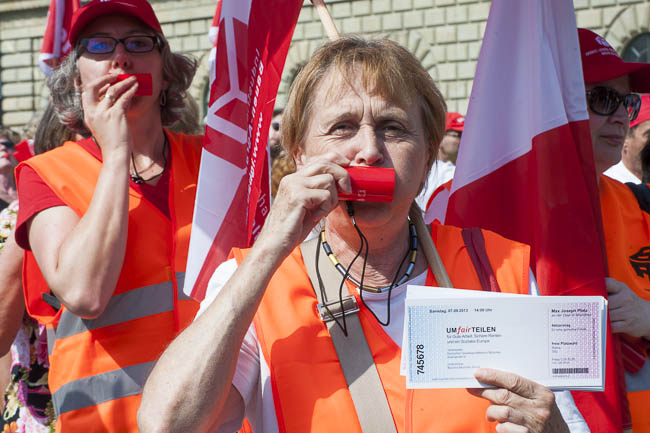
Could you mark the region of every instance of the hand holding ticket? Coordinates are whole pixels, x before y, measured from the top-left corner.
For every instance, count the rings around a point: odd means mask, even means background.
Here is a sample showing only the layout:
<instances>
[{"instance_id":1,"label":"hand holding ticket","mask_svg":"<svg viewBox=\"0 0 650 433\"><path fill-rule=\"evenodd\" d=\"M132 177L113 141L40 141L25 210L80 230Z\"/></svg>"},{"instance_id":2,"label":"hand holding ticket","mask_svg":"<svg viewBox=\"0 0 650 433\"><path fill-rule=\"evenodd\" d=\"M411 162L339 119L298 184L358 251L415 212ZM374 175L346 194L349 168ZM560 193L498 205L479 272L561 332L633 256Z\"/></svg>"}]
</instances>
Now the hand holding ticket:
<instances>
[{"instance_id":1,"label":"hand holding ticket","mask_svg":"<svg viewBox=\"0 0 650 433\"><path fill-rule=\"evenodd\" d=\"M606 301L601 297L543 297L485 293L452 289L448 290L426 287L409 287L406 303L402 372L407 376L407 388L474 388L487 386L474 379L474 372L481 367L493 368L514 373L553 389L602 390L604 386L604 358L606 315Z\"/></svg>"}]
</instances>

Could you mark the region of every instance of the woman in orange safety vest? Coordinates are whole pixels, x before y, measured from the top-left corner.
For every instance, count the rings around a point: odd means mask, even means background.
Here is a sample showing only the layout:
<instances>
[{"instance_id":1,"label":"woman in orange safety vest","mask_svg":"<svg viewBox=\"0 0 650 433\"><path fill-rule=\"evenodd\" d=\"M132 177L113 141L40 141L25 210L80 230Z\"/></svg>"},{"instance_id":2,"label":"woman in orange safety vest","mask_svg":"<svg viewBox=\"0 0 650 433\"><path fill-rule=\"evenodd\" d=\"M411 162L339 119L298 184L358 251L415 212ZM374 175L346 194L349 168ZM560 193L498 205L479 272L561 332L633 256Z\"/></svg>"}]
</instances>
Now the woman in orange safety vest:
<instances>
[{"instance_id":1,"label":"woman in orange safety vest","mask_svg":"<svg viewBox=\"0 0 650 433\"><path fill-rule=\"evenodd\" d=\"M143 384L163 349L193 318L199 305L184 296L182 290L202 138L173 133L163 128L179 119L185 94L195 72L195 61L171 52L152 8L146 0L93 0L75 12L70 31L71 53L49 79L50 90L61 121L71 129L87 137L32 158L17 168L18 186L21 206L16 237L26 252L23 278L28 313L47 325L50 366L49 383L57 419L57 432L137 432L136 416Z\"/></svg>"},{"instance_id":2,"label":"woman in orange safety vest","mask_svg":"<svg viewBox=\"0 0 650 433\"><path fill-rule=\"evenodd\" d=\"M297 162L298 171L283 178L272 209L254 246L248 251L233 249L232 259L222 264L213 275L200 315L166 350L146 383L138 418L141 432L235 431L246 415L254 432L358 432L381 415L382 425L364 431L401 432L494 432L496 421L504 427L539 432L585 431L585 425L572 403L560 402L548 388L511 373L480 368L475 374L478 380L496 386L492 390L406 390L405 378L399 374L406 284L437 284L421 252L421 236L432 237L455 288L530 293L529 248L489 232L435 225L429 233L416 233L407 215L433 163L444 128L445 102L428 73L406 49L388 40L367 41L347 36L320 48L295 80L283 118L283 144ZM380 389L372 395L387 403L370 409L371 416L358 417L357 403L348 387L327 325L319 318L317 294L320 282L312 286L307 269L318 275L330 272L336 282L334 305L357 301L359 322L379 378ZM347 166L393 168L396 186L391 203L339 201L339 193L352 190ZM319 221L319 236L300 244ZM363 243L366 239L369 253L353 261Z\"/></svg>"},{"instance_id":3,"label":"woman in orange safety vest","mask_svg":"<svg viewBox=\"0 0 650 433\"><path fill-rule=\"evenodd\" d=\"M637 433L650 433L650 363L648 359L650 332L650 274L647 270L650 244L650 216L641 209L632 191L627 186L602 174L620 161L622 149L631 121L636 121L640 109L647 118L647 107L642 107L641 98L637 93L650 93L650 64L624 62L602 37L587 29L579 29L579 35L592 141L600 196L610 278L607 281L609 308L612 331L623 335L621 344L633 431Z\"/></svg>"}]
</instances>

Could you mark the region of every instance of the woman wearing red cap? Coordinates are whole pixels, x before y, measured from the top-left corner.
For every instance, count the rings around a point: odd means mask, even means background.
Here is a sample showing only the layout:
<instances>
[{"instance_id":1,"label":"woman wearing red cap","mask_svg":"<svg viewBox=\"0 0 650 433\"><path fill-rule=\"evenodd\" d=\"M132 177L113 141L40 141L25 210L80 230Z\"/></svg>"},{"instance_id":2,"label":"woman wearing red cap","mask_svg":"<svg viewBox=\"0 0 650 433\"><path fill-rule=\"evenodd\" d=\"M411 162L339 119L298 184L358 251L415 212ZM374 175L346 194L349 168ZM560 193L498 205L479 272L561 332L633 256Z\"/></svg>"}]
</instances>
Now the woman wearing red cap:
<instances>
[{"instance_id":1,"label":"woman wearing red cap","mask_svg":"<svg viewBox=\"0 0 650 433\"><path fill-rule=\"evenodd\" d=\"M176 134L163 129L178 119L184 107L184 96L195 72L196 62L171 52L150 4L144 0L93 0L75 13L70 31L71 53L48 81L61 123L86 137L31 159L17 168L20 208L16 240L26 249L24 282L28 312L47 326L51 368L49 381L57 417L57 430L76 432L137 431L136 415L143 383L163 349L194 315L197 305L183 296L182 289L201 144L201 138Z\"/></svg>"},{"instance_id":2,"label":"woman wearing red cap","mask_svg":"<svg viewBox=\"0 0 650 433\"><path fill-rule=\"evenodd\" d=\"M620 160L622 147L631 122L635 120L641 106L640 95L631 92L650 93L650 65L642 63L631 63L623 61L605 39L587 29L579 29L579 34L590 127L600 194L609 271L611 278L606 279L609 296L609 308L612 330L622 336L621 346L634 433L650 433L650 414L647 409L650 398L650 363L647 358L650 335L650 250L650 215L639 208L639 203L628 187L604 175L603 172Z\"/></svg>"}]
</instances>

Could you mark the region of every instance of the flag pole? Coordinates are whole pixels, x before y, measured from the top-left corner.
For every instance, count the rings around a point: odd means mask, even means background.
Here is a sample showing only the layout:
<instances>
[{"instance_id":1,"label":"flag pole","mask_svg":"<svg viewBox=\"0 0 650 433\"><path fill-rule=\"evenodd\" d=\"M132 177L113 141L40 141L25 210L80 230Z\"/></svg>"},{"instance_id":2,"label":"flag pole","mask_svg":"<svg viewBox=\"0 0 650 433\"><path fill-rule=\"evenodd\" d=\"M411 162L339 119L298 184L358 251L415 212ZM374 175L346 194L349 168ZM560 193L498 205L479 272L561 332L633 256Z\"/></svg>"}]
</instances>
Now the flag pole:
<instances>
[{"instance_id":1,"label":"flag pole","mask_svg":"<svg viewBox=\"0 0 650 433\"><path fill-rule=\"evenodd\" d=\"M438 284L443 287L453 287L450 279L442 261L433 242L428 228L423 219L422 212L417 204L413 202L409 215L411 220L415 225L419 240L427 262L433 273ZM318 13L330 41L337 40L340 36L335 24L323 0L311 0L311 1Z\"/></svg>"},{"instance_id":2,"label":"flag pole","mask_svg":"<svg viewBox=\"0 0 650 433\"><path fill-rule=\"evenodd\" d=\"M419 241L428 264L434 275L438 285L442 287L454 288L439 254L431 237L429 229L424 221L421 210L415 201L413 202L409 213L409 217L411 221L415 226Z\"/></svg>"},{"instance_id":3,"label":"flag pole","mask_svg":"<svg viewBox=\"0 0 650 433\"><path fill-rule=\"evenodd\" d=\"M330 41L336 40L341 36L323 0L311 0L311 1L318 13L321 21L324 27L328 37Z\"/></svg>"}]
</instances>

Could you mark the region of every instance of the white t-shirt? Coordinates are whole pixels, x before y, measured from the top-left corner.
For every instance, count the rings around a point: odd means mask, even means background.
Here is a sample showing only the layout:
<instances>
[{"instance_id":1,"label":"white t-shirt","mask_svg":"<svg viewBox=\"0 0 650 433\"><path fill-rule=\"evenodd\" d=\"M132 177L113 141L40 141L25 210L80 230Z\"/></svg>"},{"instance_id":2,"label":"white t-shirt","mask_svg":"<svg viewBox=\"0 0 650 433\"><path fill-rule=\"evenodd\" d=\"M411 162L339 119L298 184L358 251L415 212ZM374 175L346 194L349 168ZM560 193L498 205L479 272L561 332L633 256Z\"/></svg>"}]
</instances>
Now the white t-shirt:
<instances>
[{"instance_id":1,"label":"white t-shirt","mask_svg":"<svg viewBox=\"0 0 650 433\"><path fill-rule=\"evenodd\" d=\"M613 179L617 180L622 183L633 182L631 183L640 184L641 180L627 168L621 159L619 163L611 167L604 172L604 174Z\"/></svg>"},{"instance_id":2,"label":"white t-shirt","mask_svg":"<svg viewBox=\"0 0 650 433\"><path fill-rule=\"evenodd\" d=\"M429 200L434 191L441 185L452 179L454 175L456 166L452 162L439 160L436 160L432 166L427 179L426 185L415 200L421 209L425 210Z\"/></svg>"},{"instance_id":3,"label":"white t-shirt","mask_svg":"<svg viewBox=\"0 0 650 433\"><path fill-rule=\"evenodd\" d=\"M240 349L233 384L241 394L245 407L238 410L238 419L229 421L218 429L219 433L231 433L237 431L242 425L244 413L256 433L279 433L273 399L268 362L264 357L253 324L251 324ZM407 284L426 285L426 271L392 290L390 305L391 311L391 319L389 325L384 327L385 331L396 344L401 348ZM237 268L236 259L231 259L221 264L210 279L206 293L196 317L200 316L213 301ZM576 407L569 391L555 392L557 405L572 433L588 433L590 430ZM386 318L388 293L363 293L366 304L383 322ZM534 277L531 271L530 276L529 294L535 296L539 295Z\"/></svg>"}]
</instances>

